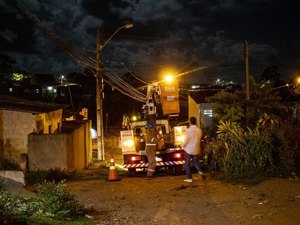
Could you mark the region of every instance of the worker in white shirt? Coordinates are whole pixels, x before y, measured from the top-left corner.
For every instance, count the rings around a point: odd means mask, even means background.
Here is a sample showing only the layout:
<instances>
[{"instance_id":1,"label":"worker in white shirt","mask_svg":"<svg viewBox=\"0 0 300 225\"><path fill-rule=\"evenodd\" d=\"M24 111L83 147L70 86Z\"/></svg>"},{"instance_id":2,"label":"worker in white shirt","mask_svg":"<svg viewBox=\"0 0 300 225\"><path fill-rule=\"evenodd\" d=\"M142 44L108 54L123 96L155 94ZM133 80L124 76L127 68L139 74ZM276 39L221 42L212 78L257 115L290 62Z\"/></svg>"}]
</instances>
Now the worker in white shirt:
<instances>
[{"instance_id":1,"label":"worker in white shirt","mask_svg":"<svg viewBox=\"0 0 300 225\"><path fill-rule=\"evenodd\" d=\"M201 151L201 141L203 133L201 129L195 124L197 124L197 120L195 117L191 117L189 121L190 122L190 126L189 127L186 131L185 140L183 144L185 164L186 173L187 177L188 178L183 181L186 182L190 183L194 180L192 180L192 176L190 164L190 160L192 159L193 165L197 171L201 179L204 181L205 177L203 173L199 162L199 158Z\"/></svg>"}]
</instances>

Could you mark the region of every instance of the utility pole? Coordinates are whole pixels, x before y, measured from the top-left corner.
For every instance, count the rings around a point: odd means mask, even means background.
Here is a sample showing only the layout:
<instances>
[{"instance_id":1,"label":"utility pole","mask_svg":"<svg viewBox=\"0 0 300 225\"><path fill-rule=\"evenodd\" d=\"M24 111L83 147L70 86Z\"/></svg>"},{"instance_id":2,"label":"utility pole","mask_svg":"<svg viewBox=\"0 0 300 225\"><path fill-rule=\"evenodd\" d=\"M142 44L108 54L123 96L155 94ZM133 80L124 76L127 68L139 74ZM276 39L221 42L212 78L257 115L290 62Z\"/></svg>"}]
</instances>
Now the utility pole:
<instances>
[{"instance_id":1,"label":"utility pole","mask_svg":"<svg viewBox=\"0 0 300 225\"><path fill-rule=\"evenodd\" d=\"M103 121L103 107L102 103L103 97L103 79L102 72L103 74L101 59L101 36L100 31L101 30L97 29L96 48L96 97L97 117L97 159L99 160L103 160L105 159L104 152Z\"/></svg>"},{"instance_id":2,"label":"utility pole","mask_svg":"<svg viewBox=\"0 0 300 225\"><path fill-rule=\"evenodd\" d=\"M246 96L246 100L249 101L250 99L250 89L249 85L250 87L249 80L249 66L248 49L248 44L246 40L244 42L244 52L245 68L245 86Z\"/></svg>"},{"instance_id":3,"label":"utility pole","mask_svg":"<svg viewBox=\"0 0 300 225\"><path fill-rule=\"evenodd\" d=\"M114 35L122 29L128 29L133 27L133 24L127 24L125 25L120 27L111 35L107 41L102 44L102 39L101 34L99 29L97 29L96 48L96 95L97 117L97 146L98 154L97 156L98 160L105 160L104 141L104 135L103 116L103 104L102 106L103 96L104 92L103 91L104 86L103 77L103 65L101 61L101 52L103 48L114 36Z\"/></svg>"}]
</instances>

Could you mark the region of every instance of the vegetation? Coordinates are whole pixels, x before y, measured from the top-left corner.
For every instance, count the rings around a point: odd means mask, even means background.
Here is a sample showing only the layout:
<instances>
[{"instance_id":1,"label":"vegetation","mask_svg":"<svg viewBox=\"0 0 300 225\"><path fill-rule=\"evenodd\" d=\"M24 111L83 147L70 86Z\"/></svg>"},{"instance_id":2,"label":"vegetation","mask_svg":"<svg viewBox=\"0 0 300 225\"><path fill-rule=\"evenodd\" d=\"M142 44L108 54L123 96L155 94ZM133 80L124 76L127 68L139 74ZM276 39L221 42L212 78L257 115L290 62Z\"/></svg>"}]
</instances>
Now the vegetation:
<instances>
[{"instance_id":1,"label":"vegetation","mask_svg":"<svg viewBox=\"0 0 300 225\"><path fill-rule=\"evenodd\" d=\"M36 187L36 196L28 198L24 198L17 196L11 194L4 189L2 184L0 191L0 212L1 224L25 224L29 221L44 221L36 224L66 224L66 222L62 223L58 223L58 221L69 221L69 224L92 224L83 219L84 217L84 207L78 203L70 193L63 181L62 181L57 184L49 182L46 182ZM77 223L70 223L75 220Z\"/></svg>"},{"instance_id":2,"label":"vegetation","mask_svg":"<svg viewBox=\"0 0 300 225\"><path fill-rule=\"evenodd\" d=\"M6 159L8 158L0 158L0 170L19 170L21 169L19 164L16 162L12 160Z\"/></svg>"},{"instance_id":3,"label":"vegetation","mask_svg":"<svg viewBox=\"0 0 300 225\"><path fill-rule=\"evenodd\" d=\"M62 181L57 184L50 182L44 182L42 185L38 185L36 191L37 197L39 204L39 211L49 217L60 219L66 218L69 219L77 218L83 215L83 207L74 199L72 195L70 195L69 191L63 181Z\"/></svg>"},{"instance_id":4,"label":"vegetation","mask_svg":"<svg viewBox=\"0 0 300 225\"><path fill-rule=\"evenodd\" d=\"M51 169L49 170L44 170L30 171L26 171L25 174L25 181L26 185L31 185L44 183L42 182L46 181L53 182L57 183L63 180L64 180L68 179L71 175L62 170L58 169Z\"/></svg>"},{"instance_id":5,"label":"vegetation","mask_svg":"<svg viewBox=\"0 0 300 225\"><path fill-rule=\"evenodd\" d=\"M226 177L230 179L246 179L267 176L284 176L295 172L295 156L299 154L298 149L300 133L297 118L293 117L293 108L289 105L281 102L281 99L272 87L272 83L269 84L264 82L256 83L252 78L250 101L244 100L245 93L241 91L234 93L230 93L222 92L213 97L215 117L215 136L210 144L208 148L214 152L214 158L217 163L218 169L223 172Z\"/></svg>"}]
</instances>

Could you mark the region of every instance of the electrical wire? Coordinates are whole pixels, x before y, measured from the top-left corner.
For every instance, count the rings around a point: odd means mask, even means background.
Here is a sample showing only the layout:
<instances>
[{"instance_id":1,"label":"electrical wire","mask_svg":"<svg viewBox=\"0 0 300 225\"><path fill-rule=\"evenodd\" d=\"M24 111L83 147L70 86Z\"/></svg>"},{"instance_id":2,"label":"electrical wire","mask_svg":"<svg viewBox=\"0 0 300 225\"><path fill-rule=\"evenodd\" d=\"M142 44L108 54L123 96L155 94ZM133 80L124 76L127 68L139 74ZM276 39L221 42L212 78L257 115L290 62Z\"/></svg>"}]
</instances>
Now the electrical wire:
<instances>
[{"instance_id":1,"label":"electrical wire","mask_svg":"<svg viewBox=\"0 0 300 225\"><path fill-rule=\"evenodd\" d=\"M37 28L46 38L52 42L57 46L65 51L73 60L86 67L92 74L96 74L97 63L96 60L90 57L84 53L81 49L77 48L57 35L51 30L48 28L44 27L38 17L31 13L28 9L29 7L25 3L21 4L20 2L12 1L13 5L34 24ZM144 94L143 94L133 87L117 76L110 72L105 71L101 69L103 73L103 79L106 83L115 88L122 93L136 100L144 102L146 98Z\"/></svg>"}]
</instances>

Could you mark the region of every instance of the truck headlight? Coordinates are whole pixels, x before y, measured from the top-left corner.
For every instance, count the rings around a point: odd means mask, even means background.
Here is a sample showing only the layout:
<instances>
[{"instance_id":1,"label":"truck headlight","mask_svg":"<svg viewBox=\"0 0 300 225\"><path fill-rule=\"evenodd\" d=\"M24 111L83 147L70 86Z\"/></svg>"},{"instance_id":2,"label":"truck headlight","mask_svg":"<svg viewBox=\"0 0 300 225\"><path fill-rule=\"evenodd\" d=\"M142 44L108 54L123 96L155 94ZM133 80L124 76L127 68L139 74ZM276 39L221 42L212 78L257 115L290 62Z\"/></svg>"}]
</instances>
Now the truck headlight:
<instances>
[{"instance_id":1,"label":"truck headlight","mask_svg":"<svg viewBox=\"0 0 300 225\"><path fill-rule=\"evenodd\" d=\"M134 146L134 141L130 139L123 141L122 145L126 147L130 147Z\"/></svg>"}]
</instances>

